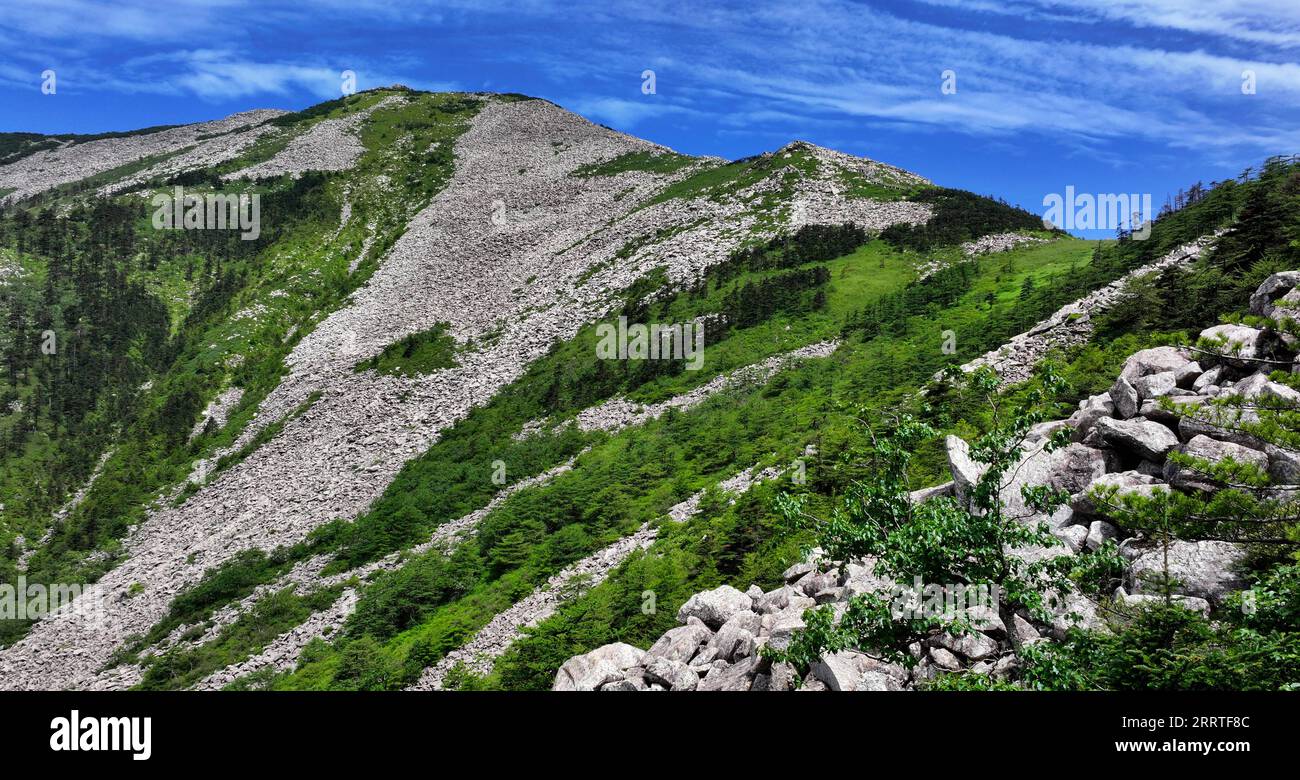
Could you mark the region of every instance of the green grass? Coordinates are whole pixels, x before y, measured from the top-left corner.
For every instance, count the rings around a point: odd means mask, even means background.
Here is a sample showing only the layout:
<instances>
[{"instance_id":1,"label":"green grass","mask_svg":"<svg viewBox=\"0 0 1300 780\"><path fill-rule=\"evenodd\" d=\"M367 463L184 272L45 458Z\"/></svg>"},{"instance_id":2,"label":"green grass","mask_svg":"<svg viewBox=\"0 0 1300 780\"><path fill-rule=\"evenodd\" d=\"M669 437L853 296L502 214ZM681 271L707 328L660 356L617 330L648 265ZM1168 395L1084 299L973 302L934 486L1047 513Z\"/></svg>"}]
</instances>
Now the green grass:
<instances>
[{"instance_id":1,"label":"green grass","mask_svg":"<svg viewBox=\"0 0 1300 780\"><path fill-rule=\"evenodd\" d=\"M642 171L661 174L671 174L694 163L695 158L670 152L657 153L649 151L628 152L605 162L581 166L570 175L582 178L601 176L612 176L631 171Z\"/></svg>"},{"instance_id":2,"label":"green grass","mask_svg":"<svg viewBox=\"0 0 1300 780\"><path fill-rule=\"evenodd\" d=\"M374 370L382 374L410 377L430 374L436 371L457 366L455 356L457 349L456 340L447 333L448 323L440 323L431 329L410 335L387 347L377 355L354 365L354 371Z\"/></svg>"}]
</instances>

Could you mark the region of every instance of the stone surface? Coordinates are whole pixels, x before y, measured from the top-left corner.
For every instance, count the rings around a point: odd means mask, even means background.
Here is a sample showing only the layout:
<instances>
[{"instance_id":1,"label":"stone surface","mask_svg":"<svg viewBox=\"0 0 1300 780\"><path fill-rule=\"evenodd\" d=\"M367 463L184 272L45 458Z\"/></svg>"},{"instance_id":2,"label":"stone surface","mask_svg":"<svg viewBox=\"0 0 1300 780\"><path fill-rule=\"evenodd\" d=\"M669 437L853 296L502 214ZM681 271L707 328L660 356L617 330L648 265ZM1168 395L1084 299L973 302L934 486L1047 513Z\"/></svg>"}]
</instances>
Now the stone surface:
<instances>
[{"instance_id":1,"label":"stone surface","mask_svg":"<svg viewBox=\"0 0 1300 780\"><path fill-rule=\"evenodd\" d=\"M1179 447L1179 451L1188 456L1208 461L1212 463L1221 463L1230 460L1238 464L1249 464L1267 473L1270 458L1263 452L1237 444L1216 440L1204 435L1198 434L1185 444ZM1164 465L1163 477L1172 486L1184 489L1210 492L1224 487L1195 469L1177 465L1172 460Z\"/></svg>"},{"instance_id":2,"label":"stone surface","mask_svg":"<svg viewBox=\"0 0 1300 780\"><path fill-rule=\"evenodd\" d=\"M1179 444L1178 436L1165 425L1139 417L1129 420L1102 419L1097 421L1096 428L1105 443L1157 463L1163 463L1168 453Z\"/></svg>"},{"instance_id":3,"label":"stone surface","mask_svg":"<svg viewBox=\"0 0 1300 780\"><path fill-rule=\"evenodd\" d=\"M1169 544L1168 557L1169 575L1175 582L1173 592L1184 595L1199 597L1216 604L1229 593L1245 586L1244 580L1235 570L1246 554L1241 546L1229 542L1211 541L1194 542L1175 540ZM1165 552L1157 545L1139 555L1131 566L1128 575L1128 591L1134 594L1159 593L1164 570Z\"/></svg>"},{"instance_id":4,"label":"stone surface","mask_svg":"<svg viewBox=\"0 0 1300 780\"><path fill-rule=\"evenodd\" d=\"M606 683L624 678L625 669L642 664L647 655L645 651L624 643L613 643L593 650L586 654L569 659L558 669L553 686L553 690L561 691L584 690L595 690Z\"/></svg>"},{"instance_id":5,"label":"stone surface","mask_svg":"<svg viewBox=\"0 0 1300 780\"><path fill-rule=\"evenodd\" d=\"M679 609L678 619L684 622L687 617L695 616L712 629L720 628L730 617L743 610L750 610L753 606L753 600L744 593L729 585L724 585L713 590L695 594Z\"/></svg>"}]
</instances>

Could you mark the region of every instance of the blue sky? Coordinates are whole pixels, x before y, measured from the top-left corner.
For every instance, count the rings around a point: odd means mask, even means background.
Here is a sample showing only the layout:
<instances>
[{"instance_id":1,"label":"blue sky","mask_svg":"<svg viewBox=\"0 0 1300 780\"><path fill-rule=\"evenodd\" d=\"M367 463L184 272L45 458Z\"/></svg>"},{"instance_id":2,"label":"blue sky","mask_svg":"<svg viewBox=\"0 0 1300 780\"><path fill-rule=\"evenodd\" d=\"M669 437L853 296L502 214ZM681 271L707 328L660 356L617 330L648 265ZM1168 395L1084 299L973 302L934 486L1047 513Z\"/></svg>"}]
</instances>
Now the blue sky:
<instances>
[{"instance_id":1,"label":"blue sky","mask_svg":"<svg viewBox=\"0 0 1300 780\"><path fill-rule=\"evenodd\" d=\"M1151 193L1156 203L1187 183L1232 177L1271 154L1300 152L1300 2L1289 0L973 0L749 2L462 0L439 2L176 0L167 1L6 0L0 23L0 130L87 132L197 121L258 107L299 108L340 95L340 71L354 70L360 88L400 82L421 89L519 92L544 97L603 124L691 153L738 158L802 139L894 164L948 185L1000 196L1041 213L1043 197L1073 184L1077 191ZM41 72L55 70L57 94L41 94ZM655 95L642 94L642 72L655 71ZM955 72L956 94L941 92L944 70ZM1243 70L1254 72L1255 94L1242 94Z\"/></svg>"}]
</instances>

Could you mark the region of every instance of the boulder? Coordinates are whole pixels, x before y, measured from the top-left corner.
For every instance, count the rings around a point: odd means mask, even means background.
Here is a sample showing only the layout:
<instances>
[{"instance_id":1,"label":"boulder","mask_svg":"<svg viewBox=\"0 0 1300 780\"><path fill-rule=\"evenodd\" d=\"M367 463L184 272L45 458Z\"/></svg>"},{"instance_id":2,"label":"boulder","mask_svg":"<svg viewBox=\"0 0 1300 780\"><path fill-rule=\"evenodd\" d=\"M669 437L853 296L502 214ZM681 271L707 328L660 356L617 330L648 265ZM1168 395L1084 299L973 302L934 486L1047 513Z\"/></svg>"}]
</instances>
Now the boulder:
<instances>
[{"instance_id":1,"label":"boulder","mask_svg":"<svg viewBox=\"0 0 1300 780\"><path fill-rule=\"evenodd\" d=\"M951 497L954 492L954 482L951 481L934 487L924 488L910 492L909 497L910 501L914 504L920 504L932 499L942 497Z\"/></svg>"},{"instance_id":2,"label":"boulder","mask_svg":"<svg viewBox=\"0 0 1300 780\"><path fill-rule=\"evenodd\" d=\"M770 626L767 630L768 644L778 650L784 650L788 648L795 634L806 626L803 617L804 607L791 607L779 612L765 617L765 626L767 619L771 621Z\"/></svg>"},{"instance_id":3,"label":"boulder","mask_svg":"<svg viewBox=\"0 0 1300 780\"><path fill-rule=\"evenodd\" d=\"M867 667L864 654L854 651L841 651L824 655L811 665L810 670L814 677L824 683L832 691L856 691Z\"/></svg>"},{"instance_id":4,"label":"boulder","mask_svg":"<svg viewBox=\"0 0 1300 780\"><path fill-rule=\"evenodd\" d=\"M967 620L975 630L998 636L1005 636L1006 626L994 607L983 605L970 606L965 611Z\"/></svg>"},{"instance_id":5,"label":"boulder","mask_svg":"<svg viewBox=\"0 0 1300 780\"><path fill-rule=\"evenodd\" d=\"M998 643L983 633L973 632L968 632L955 636L949 633L939 634L931 640L933 644L965 657L973 661L983 660L997 653L998 649Z\"/></svg>"},{"instance_id":6,"label":"boulder","mask_svg":"<svg viewBox=\"0 0 1300 780\"><path fill-rule=\"evenodd\" d=\"M709 645L717 651L715 657L729 662L754 654L756 645L756 637L761 630L761 619L756 613L745 611L736 615L719 629Z\"/></svg>"},{"instance_id":7,"label":"boulder","mask_svg":"<svg viewBox=\"0 0 1300 780\"><path fill-rule=\"evenodd\" d=\"M785 570L783 577L786 583L793 583L797 581L814 570L814 565L810 562L801 562L793 565Z\"/></svg>"},{"instance_id":8,"label":"boulder","mask_svg":"<svg viewBox=\"0 0 1300 780\"><path fill-rule=\"evenodd\" d=\"M1268 469L1270 477L1277 482L1291 485L1300 484L1300 453L1292 450L1282 448L1270 443L1263 444L1263 448L1269 459L1269 465Z\"/></svg>"},{"instance_id":9,"label":"boulder","mask_svg":"<svg viewBox=\"0 0 1300 780\"><path fill-rule=\"evenodd\" d=\"M686 691L695 690L699 682L699 677L687 664L677 661L662 657L652 657L645 667L645 679L651 683L659 683L669 690L678 691Z\"/></svg>"},{"instance_id":10,"label":"boulder","mask_svg":"<svg viewBox=\"0 0 1300 780\"><path fill-rule=\"evenodd\" d=\"M1197 435L1203 435L1257 449L1264 448L1263 442L1250 434L1236 429L1242 424L1259 422L1259 415L1253 410L1241 410L1239 415L1234 412L1233 416L1219 421L1228 427L1222 427L1210 421L1186 416L1181 417L1178 423L1178 434L1181 440L1189 441Z\"/></svg>"},{"instance_id":11,"label":"boulder","mask_svg":"<svg viewBox=\"0 0 1300 780\"><path fill-rule=\"evenodd\" d=\"M1141 417L1128 420L1102 419L1097 421L1096 428L1104 442L1112 446L1132 453L1157 463L1162 463L1169 452L1179 444L1179 438L1169 428L1159 423Z\"/></svg>"},{"instance_id":12,"label":"boulder","mask_svg":"<svg viewBox=\"0 0 1300 780\"><path fill-rule=\"evenodd\" d=\"M1092 428L1097 419L1116 415L1115 405L1110 395L1108 393L1094 396L1080 402L1080 408L1066 421L1074 429L1071 435L1071 441L1080 442Z\"/></svg>"},{"instance_id":13,"label":"boulder","mask_svg":"<svg viewBox=\"0 0 1300 780\"><path fill-rule=\"evenodd\" d=\"M1179 448L1181 452L1189 456L1217 463L1230 458L1237 463L1254 465L1262 470L1268 470L1269 459L1266 454L1254 449L1230 442L1220 441L1204 435L1197 435ZM1172 485L1178 488L1211 492L1222 487L1196 470L1182 467L1169 460L1164 467L1163 477Z\"/></svg>"},{"instance_id":14,"label":"boulder","mask_svg":"<svg viewBox=\"0 0 1300 780\"><path fill-rule=\"evenodd\" d=\"M796 681L798 677L797 671L793 665L785 662L771 663L767 690L780 691L787 691L794 690Z\"/></svg>"},{"instance_id":15,"label":"boulder","mask_svg":"<svg viewBox=\"0 0 1300 780\"><path fill-rule=\"evenodd\" d=\"M1063 598L1054 600L1050 608L1054 616L1050 627L1052 636L1060 642L1065 639L1069 629L1074 628L1085 630L1110 631L1100 616L1097 606L1092 600L1081 594L1072 591Z\"/></svg>"},{"instance_id":16,"label":"boulder","mask_svg":"<svg viewBox=\"0 0 1300 780\"><path fill-rule=\"evenodd\" d=\"M1141 377L1134 381L1133 385L1138 394L1140 399L1147 400L1154 399L1168 394L1177 387L1175 371L1166 371Z\"/></svg>"},{"instance_id":17,"label":"boulder","mask_svg":"<svg viewBox=\"0 0 1300 780\"><path fill-rule=\"evenodd\" d=\"M1200 338L1217 345L1210 348L1242 359L1226 358L1226 364L1244 368L1254 367L1255 363L1252 359L1263 357L1264 334L1261 330L1237 324L1222 324L1203 330L1200 334Z\"/></svg>"},{"instance_id":18,"label":"boulder","mask_svg":"<svg viewBox=\"0 0 1300 780\"><path fill-rule=\"evenodd\" d=\"M751 689L755 676L765 671L769 663L765 660L755 656L751 656L728 666L724 665L715 666L698 684L697 690L704 691L747 691Z\"/></svg>"},{"instance_id":19,"label":"boulder","mask_svg":"<svg viewBox=\"0 0 1300 780\"><path fill-rule=\"evenodd\" d=\"M1107 541L1118 537L1118 529L1112 524L1103 520L1094 520L1090 525L1086 536L1085 545L1090 550L1096 551Z\"/></svg>"},{"instance_id":20,"label":"boulder","mask_svg":"<svg viewBox=\"0 0 1300 780\"><path fill-rule=\"evenodd\" d=\"M743 610L750 610L753 606L753 600L746 594L729 585L723 585L716 589L695 594L679 610L677 616L679 622L685 622L688 617L696 617L709 627L715 629L721 627L731 616Z\"/></svg>"},{"instance_id":21,"label":"boulder","mask_svg":"<svg viewBox=\"0 0 1300 780\"><path fill-rule=\"evenodd\" d=\"M797 606L801 610L815 605L814 600L805 596L802 590L792 585L787 585L762 595L754 604L754 611L760 614L769 614L779 612L793 606Z\"/></svg>"},{"instance_id":22,"label":"boulder","mask_svg":"<svg viewBox=\"0 0 1300 780\"><path fill-rule=\"evenodd\" d=\"M1176 386L1180 388L1188 389L1192 389L1199 378L1204 372L1198 361L1190 361L1174 371Z\"/></svg>"},{"instance_id":23,"label":"boulder","mask_svg":"<svg viewBox=\"0 0 1300 780\"><path fill-rule=\"evenodd\" d=\"M1163 601L1163 596L1147 594L1128 594L1120 587L1116 592L1115 599L1120 605L1131 608L1139 609L1148 605L1159 603ZM1209 617L1211 607L1207 599L1191 596L1175 595L1170 598L1174 603L1201 614L1205 617Z\"/></svg>"},{"instance_id":24,"label":"boulder","mask_svg":"<svg viewBox=\"0 0 1300 780\"><path fill-rule=\"evenodd\" d=\"M1120 376L1130 382L1149 375L1175 371L1183 367L1192 360L1183 350L1170 346L1163 346L1138 351L1127 358Z\"/></svg>"},{"instance_id":25,"label":"boulder","mask_svg":"<svg viewBox=\"0 0 1300 780\"><path fill-rule=\"evenodd\" d=\"M836 572L810 572L799 580L795 584L806 596L811 597L828 588L836 587L839 577Z\"/></svg>"},{"instance_id":26,"label":"boulder","mask_svg":"<svg viewBox=\"0 0 1300 780\"><path fill-rule=\"evenodd\" d=\"M552 689L557 691L596 690L607 683L624 679L626 670L644 663L648 653L625 643L613 643L598 648L583 655L573 657L564 663L557 672Z\"/></svg>"},{"instance_id":27,"label":"boulder","mask_svg":"<svg viewBox=\"0 0 1300 780\"><path fill-rule=\"evenodd\" d=\"M669 630L654 643L648 651L650 655L690 664L700 649L712 640L713 632L703 625L693 624L677 627Z\"/></svg>"},{"instance_id":28,"label":"boulder","mask_svg":"<svg viewBox=\"0 0 1300 780\"><path fill-rule=\"evenodd\" d=\"M890 590L894 584L893 580L877 575L874 570L874 563L868 560L861 563L848 563L844 568L844 574L839 584L844 588L843 595L848 598L882 590Z\"/></svg>"},{"instance_id":29,"label":"boulder","mask_svg":"<svg viewBox=\"0 0 1300 780\"><path fill-rule=\"evenodd\" d=\"M1169 545L1168 557L1169 575L1174 581L1173 592L1203 598L1216 604L1226 595L1245 586L1245 582L1236 571L1245 554L1243 546L1229 542L1173 540ZM1128 571L1128 591L1135 594L1160 593L1165 551L1158 545L1145 551L1134 560Z\"/></svg>"},{"instance_id":30,"label":"boulder","mask_svg":"<svg viewBox=\"0 0 1300 780\"><path fill-rule=\"evenodd\" d=\"M1183 396L1175 396L1171 393L1166 395L1174 402L1174 409L1167 409L1163 407L1159 399L1149 399L1141 402L1139 413L1141 417L1166 425L1172 429L1176 428L1180 420L1190 407L1199 407L1210 399L1206 396L1195 395Z\"/></svg>"},{"instance_id":31,"label":"boulder","mask_svg":"<svg viewBox=\"0 0 1300 780\"><path fill-rule=\"evenodd\" d=\"M1041 639L1040 635L1031 623L1018 614L1014 616L1014 621L1016 634L1021 644L1029 643Z\"/></svg>"},{"instance_id":32,"label":"boulder","mask_svg":"<svg viewBox=\"0 0 1300 780\"><path fill-rule=\"evenodd\" d=\"M1224 366L1216 366L1201 373L1195 380L1192 385L1192 389L1198 392L1202 392L1204 388L1210 385L1218 385L1220 377L1226 375Z\"/></svg>"},{"instance_id":33,"label":"boulder","mask_svg":"<svg viewBox=\"0 0 1300 780\"><path fill-rule=\"evenodd\" d=\"M1084 547L1089 534L1089 528L1082 525L1068 525L1053 532L1056 537L1066 544L1071 551L1077 553L1081 551Z\"/></svg>"},{"instance_id":34,"label":"boulder","mask_svg":"<svg viewBox=\"0 0 1300 780\"><path fill-rule=\"evenodd\" d=\"M969 453L969 446L962 438L952 435L948 435L945 440L945 446L949 468L954 484L954 496L962 506L968 506L973 486L984 472L984 467L971 459Z\"/></svg>"},{"instance_id":35,"label":"boulder","mask_svg":"<svg viewBox=\"0 0 1300 780\"><path fill-rule=\"evenodd\" d=\"M883 672L873 671L868 671L863 673L856 690L864 692L871 691L899 691L903 689L896 680Z\"/></svg>"},{"instance_id":36,"label":"boulder","mask_svg":"<svg viewBox=\"0 0 1300 780\"><path fill-rule=\"evenodd\" d=\"M1128 380L1121 375L1111 387L1109 394L1118 417L1126 419L1136 415L1140 407L1140 397L1137 390Z\"/></svg>"},{"instance_id":37,"label":"boulder","mask_svg":"<svg viewBox=\"0 0 1300 780\"><path fill-rule=\"evenodd\" d=\"M1298 317L1286 306L1277 306L1274 302L1291 294L1300 282L1300 271L1293 270L1276 273L1264 280L1250 297L1250 312L1257 316L1278 319L1284 316Z\"/></svg>"},{"instance_id":38,"label":"boulder","mask_svg":"<svg viewBox=\"0 0 1300 780\"><path fill-rule=\"evenodd\" d=\"M1117 488L1116 499L1125 494L1135 493L1149 497L1159 484L1155 478L1135 471L1126 471L1106 474L1093 481L1087 488L1071 497L1071 508L1080 515L1091 516L1101 514L1100 509L1093 503L1090 494L1093 490L1113 486Z\"/></svg>"},{"instance_id":39,"label":"boulder","mask_svg":"<svg viewBox=\"0 0 1300 780\"><path fill-rule=\"evenodd\" d=\"M1252 401L1262 399L1266 401L1279 402L1294 405L1300 405L1300 393L1290 387L1270 380L1265 373L1255 373L1232 386L1231 393Z\"/></svg>"},{"instance_id":40,"label":"boulder","mask_svg":"<svg viewBox=\"0 0 1300 780\"><path fill-rule=\"evenodd\" d=\"M932 647L929 651L930 656L934 664L939 668L948 671L957 671L962 668L961 661L951 652L942 647Z\"/></svg>"}]
</instances>

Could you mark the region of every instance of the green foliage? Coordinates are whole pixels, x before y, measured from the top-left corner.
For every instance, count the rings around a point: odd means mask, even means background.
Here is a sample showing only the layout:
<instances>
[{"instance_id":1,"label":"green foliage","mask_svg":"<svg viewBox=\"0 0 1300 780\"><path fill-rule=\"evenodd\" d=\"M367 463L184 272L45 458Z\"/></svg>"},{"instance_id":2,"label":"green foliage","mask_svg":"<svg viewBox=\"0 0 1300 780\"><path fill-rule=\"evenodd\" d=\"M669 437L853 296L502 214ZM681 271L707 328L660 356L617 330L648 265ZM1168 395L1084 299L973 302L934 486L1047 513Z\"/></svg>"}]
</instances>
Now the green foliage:
<instances>
[{"instance_id":1,"label":"green foliage","mask_svg":"<svg viewBox=\"0 0 1300 780\"><path fill-rule=\"evenodd\" d=\"M873 559L875 574L900 582L919 581L949 587L982 587L997 595L997 607L1004 622L1010 626L1018 609L1044 619L1047 615L1045 595L1065 593L1072 561L1065 554L1029 562L1008 551L1031 546L1060 546L1044 525L1029 525L1007 514L1002 498L1031 428L1046 418L1042 404L1061 384L1049 365L1019 407L1002 410L995 390L997 378L987 371L974 373L969 386L995 411L995 425L971 444L970 456L984 470L969 492L969 506L948 498L936 498L914 506L909 497L908 475L913 451L920 442L937 434L933 428L904 415L869 426L870 448L859 456L866 458L841 501L830 516L822 518L805 511L806 496L783 494L777 504L791 532L810 532L828 560L843 564L864 559ZM853 598L837 624L829 607L806 613L807 629L797 633L788 649L764 648L769 656L794 663L803 671L820 654L852 648L883 653L895 661L911 663L907 646L940 629L960 633L971 629L964 612L956 610L935 614L896 609L898 594L881 590ZM1048 515L1068 498L1050 490L1023 488L1026 505Z\"/></svg>"},{"instance_id":2,"label":"green foliage","mask_svg":"<svg viewBox=\"0 0 1300 780\"><path fill-rule=\"evenodd\" d=\"M192 686L214 672L246 659L262 650L277 637L300 624L313 613L328 608L340 597L342 586L313 591L305 596L296 593L292 587L279 590L260 599L234 622L222 629L211 641L196 647L176 646L159 656L144 658L145 672L143 679L136 687L141 690L175 690Z\"/></svg>"},{"instance_id":3,"label":"green foliage","mask_svg":"<svg viewBox=\"0 0 1300 780\"><path fill-rule=\"evenodd\" d=\"M913 201L931 206L933 214L929 221L914 225L903 223L892 225L881 232L880 237L898 248L919 251L929 251L939 247L955 245L990 234L1017 231L1040 231L1044 228L1042 218L1023 209L1011 206L1003 201L976 195L967 191L943 188L923 189L912 197Z\"/></svg>"},{"instance_id":4,"label":"green foliage","mask_svg":"<svg viewBox=\"0 0 1300 780\"><path fill-rule=\"evenodd\" d=\"M456 366L455 354L457 349L455 339L447 333L448 323L439 323L430 329L410 335L387 347L376 355L355 365L355 371L374 370L382 374L408 376L427 375L439 370Z\"/></svg>"},{"instance_id":5,"label":"green foliage","mask_svg":"<svg viewBox=\"0 0 1300 780\"><path fill-rule=\"evenodd\" d=\"M637 151L625 153L602 163L594 163L577 168L571 175L582 178L601 176L612 176L631 171L642 171L660 174L671 174L695 162L694 158L670 152Z\"/></svg>"}]
</instances>

